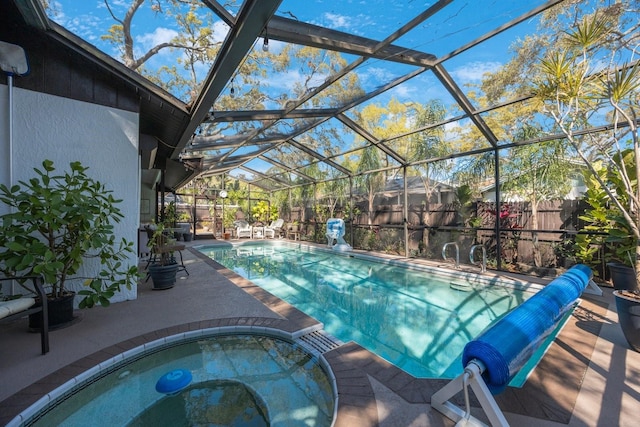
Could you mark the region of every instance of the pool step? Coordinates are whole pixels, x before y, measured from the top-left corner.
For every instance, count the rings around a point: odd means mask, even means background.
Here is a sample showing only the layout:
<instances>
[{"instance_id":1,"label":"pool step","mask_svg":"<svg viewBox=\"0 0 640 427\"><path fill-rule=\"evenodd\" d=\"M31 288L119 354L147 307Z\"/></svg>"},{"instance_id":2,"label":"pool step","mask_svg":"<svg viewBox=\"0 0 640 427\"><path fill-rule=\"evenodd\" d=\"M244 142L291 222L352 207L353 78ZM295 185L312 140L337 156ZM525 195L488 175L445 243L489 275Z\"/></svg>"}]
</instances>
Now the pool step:
<instances>
[{"instance_id":1,"label":"pool step","mask_svg":"<svg viewBox=\"0 0 640 427\"><path fill-rule=\"evenodd\" d=\"M344 344L336 338L328 334L322 330L317 330L301 336L295 341L313 355L318 356L334 349Z\"/></svg>"}]
</instances>

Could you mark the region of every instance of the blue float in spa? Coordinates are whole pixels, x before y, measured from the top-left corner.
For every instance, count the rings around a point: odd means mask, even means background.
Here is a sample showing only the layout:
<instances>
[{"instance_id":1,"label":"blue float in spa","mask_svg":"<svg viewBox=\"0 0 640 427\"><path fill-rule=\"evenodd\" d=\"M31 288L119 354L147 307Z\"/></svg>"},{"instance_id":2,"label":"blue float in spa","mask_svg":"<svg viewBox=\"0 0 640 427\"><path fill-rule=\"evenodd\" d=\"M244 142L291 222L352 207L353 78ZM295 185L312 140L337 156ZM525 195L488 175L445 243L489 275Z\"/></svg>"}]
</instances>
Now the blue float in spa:
<instances>
[{"instance_id":1,"label":"blue float in spa","mask_svg":"<svg viewBox=\"0 0 640 427\"><path fill-rule=\"evenodd\" d=\"M156 390L157 392L169 395L175 394L186 388L192 382L192 376L191 372L185 369L176 369L165 374L156 382Z\"/></svg>"}]
</instances>

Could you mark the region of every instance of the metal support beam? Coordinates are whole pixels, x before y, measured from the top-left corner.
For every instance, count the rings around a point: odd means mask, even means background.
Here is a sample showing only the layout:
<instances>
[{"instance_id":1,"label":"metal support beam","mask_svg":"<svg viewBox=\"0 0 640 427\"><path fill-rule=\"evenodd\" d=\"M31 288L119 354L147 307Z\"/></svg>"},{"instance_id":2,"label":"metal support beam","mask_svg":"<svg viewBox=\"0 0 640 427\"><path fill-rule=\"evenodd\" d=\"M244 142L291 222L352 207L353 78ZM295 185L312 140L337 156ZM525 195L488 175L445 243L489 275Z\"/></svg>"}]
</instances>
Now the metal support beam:
<instances>
[{"instance_id":1,"label":"metal support beam","mask_svg":"<svg viewBox=\"0 0 640 427\"><path fill-rule=\"evenodd\" d=\"M438 78L464 111L478 128L483 135L494 148L499 144L496 136L483 119L479 116L474 107L466 96L442 65L438 65L432 69L437 78Z\"/></svg>"},{"instance_id":2,"label":"metal support beam","mask_svg":"<svg viewBox=\"0 0 640 427\"><path fill-rule=\"evenodd\" d=\"M325 163L333 167L348 176L352 175L350 171L342 166L325 157L321 155L315 151L292 139L287 142L296 148Z\"/></svg>"},{"instance_id":3,"label":"metal support beam","mask_svg":"<svg viewBox=\"0 0 640 427\"><path fill-rule=\"evenodd\" d=\"M207 116L211 107L235 72L275 12L282 0L246 0L236 17L236 25L232 26L206 79L203 83L201 93L195 102L191 115L191 120L184 130L182 135L171 157L177 158L180 153L202 122Z\"/></svg>"},{"instance_id":4,"label":"metal support beam","mask_svg":"<svg viewBox=\"0 0 640 427\"><path fill-rule=\"evenodd\" d=\"M344 114L340 113L337 118L348 127L361 136L366 140L394 159L396 161L402 165L406 164L406 160L389 147L381 143L378 139L357 123L352 120Z\"/></svg>"},{"instance_id":5,"label":"metal support beam","mask_svg":"<svg viewBox=\"0 0 640 427\"><path fill-rule=\"evenodd\" d=\"M403 169L403 189L404 193L403 210L403 226L405 246L405 257L409 257L409 245L408 222L408 194L407 171L407 167L405 166L401 169Z\"/></svg>"}]
</instances>

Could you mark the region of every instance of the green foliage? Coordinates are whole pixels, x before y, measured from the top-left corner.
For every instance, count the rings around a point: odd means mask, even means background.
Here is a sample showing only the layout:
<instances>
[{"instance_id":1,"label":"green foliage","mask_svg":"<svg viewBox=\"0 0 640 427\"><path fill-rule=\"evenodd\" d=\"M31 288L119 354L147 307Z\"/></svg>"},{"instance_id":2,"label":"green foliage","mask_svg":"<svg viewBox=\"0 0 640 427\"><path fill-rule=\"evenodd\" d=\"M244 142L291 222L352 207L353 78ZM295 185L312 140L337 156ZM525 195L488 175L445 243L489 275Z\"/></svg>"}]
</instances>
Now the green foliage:
<instances>
[{"instance_id":1,"label":"green foliage","mask_svg":"<svg viewBox=\"0 0 640 427\"><path fill-rule=\"evenodd\" d=\"M154 225L153 233L148 243L151 247L159 248L166 245L171 245L175 243L175 238L172 237L172 233L169 229L173 227L171 224L161 222ZM174 251L162 251L157 255L159 255L154 262L154 264L162 266L170 265L177 263L174 255Z\"/></svg>"},{"instance_id":2,"label":"green foliage","mask_svg":"<svg viewBox=\"0 0 640 427\"><path fill-rule=\"evenodd\" d=\"M163 216L162 214L163 221L166 227L174 227L177 219L176 212L176 207L174 202L170 202L169 204L164 207Z\"/></svg>"},{"instance_id":3,"label":"green foliage","mask_svg":"<svg viewBox=\"0 0 640 427\"><path fill-rule=\"evenodd\" d=\"M349 211L348 209L343 212L343 218L345 222L350 222L356 221L361 214L362 213L360 209L356 206L355 206Z\"/></svg>"},{"instance_id":4,"label":"green foliage","mask_svg":"<svg viewBox=\"0 0 640 427\"><path fill-rule=\"evenodd\" d=\"M616 205L612 203L610 196L602 187L600 182L606 182L625 206L629 204L629 195L625 193L625 187L620 175L620 167L607 169L602 168L598 169L600 181L592 175L585 176L587 191L584 196L584 200L590 205L579 218L586 223L584 231L599 232L603 235L589 235L579 234L576 239L577 257L587 264L593 265L595 256L600 246L605 246L606 261L616 261L632 267L635 254L637 241L629 223ZM626 168L635 175L635 166L631 149L622 153L622 157L616 155L615 162L620 165L620 159L624 157Z\"/></svg>"},{"instance_id":5,"label":"green foliage","mask_svg":"<svg viewBox=\"0 0 640 427\"><path fill-rule=\"evenodd\" d=\"M176 218L176 222L187 223L191 222L191 216L188 212L184 211L183 211L179 213Z\"/></svg>"},{"instance_id":6,"label":"green foliage","mask_svg":"<svg viewBox=\"0 0 640 427\"><path fill-rule=\"evenodd\" d=\"M80 301L80 308L89 308L97 304L108 307L110 298L125 285L129 289L135 285L138 277L137 267L123 265L129 253L134 253L133 243L123 239L117 242L113 232L113 224L119 222L123 216L116 205L121 202L101 183L86 175L87 168L76 162L70 163L70 171L56 175L52 160L44 160L41 169L34 168L36 176L11 187L0 185L0 201L10 207L10 212L1 216L0 241L4 243L0 253L0 271L8 277L19 275L42 275L46 284L51 287L51 296L56 299L69 291L64 287L68 280L82 278L76 276L86 260L97 260L101 267L92 277L83 277L85 288L77 293L85 298Z\"/></svg>"},{"instance_id":7,"label":"green foliage","mask_svg":"<svg viewBox=\"0 0 640 427\"><path fill-rule=\"evenodd\" d=\"M252 215L255 220L263 222L266 224L278 218L278 214L276 206L271 206L267 201L261 200L252 206Z\"/></svg>"},{"instance_id":8,"label":"green foliage","mask_svg":"<svg viewBox=\"0 0 640 427\"><path fill-rule=\"evenodd\" d=\"M314 220L315 218L316 223L324 224L329 218L329 216L330 210L328 206L318 203L317 203L313 205Z\"/></svg>"},{"instance_id":9,"label":"green foliage","mask_svg":"<svg viewBox=\"0 0 640 427\"><path fill-rule=\"evenodd\" d=\"M223 220L223 226L227 229L232 227L234 222L236 218L235 217L238 210L237 208L233 208L227 207L224 209Z\"/></svg>"},{"instance_id":10,"label":"green foliage","mask_svg":"<svg viewBox=\"0 0 640 427\"><path fill-rule=\"evenodd\" d=\"M455 194L456 200L455 204L457 209L461 224L464 226L472 226L471 223L476 223L478 218L475 216L473 216L473 198L472 191L469 185L464 184L460 186L455 189Z\"/></svg>"}]
</instances>

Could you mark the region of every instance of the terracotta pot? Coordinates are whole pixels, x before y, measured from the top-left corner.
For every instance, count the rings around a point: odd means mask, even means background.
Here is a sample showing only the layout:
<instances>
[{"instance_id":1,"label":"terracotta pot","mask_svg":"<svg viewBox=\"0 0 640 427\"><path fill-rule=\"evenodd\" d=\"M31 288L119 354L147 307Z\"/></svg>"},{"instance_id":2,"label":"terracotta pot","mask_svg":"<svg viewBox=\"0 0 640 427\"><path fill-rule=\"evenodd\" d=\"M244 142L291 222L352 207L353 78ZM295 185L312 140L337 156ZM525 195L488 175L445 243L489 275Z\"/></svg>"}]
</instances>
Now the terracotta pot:
<instances>
[{"instance_id":1,"label":"terracotta pot","mask_svg":"<svg viewBox=\"0 0 640 427\"><path fill-rule=\"evenodd\" d=\"M615 299L619 322L623 332L624 336L632 350L640 352L640 295L636 295L635 297L627 292L617 290L613 292Z\"/></svg>"}]
</instances>

